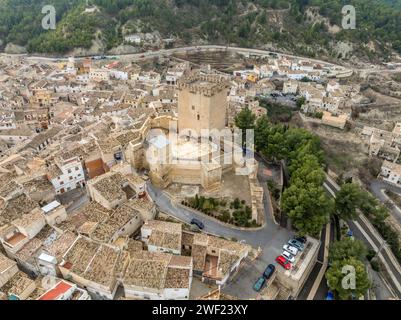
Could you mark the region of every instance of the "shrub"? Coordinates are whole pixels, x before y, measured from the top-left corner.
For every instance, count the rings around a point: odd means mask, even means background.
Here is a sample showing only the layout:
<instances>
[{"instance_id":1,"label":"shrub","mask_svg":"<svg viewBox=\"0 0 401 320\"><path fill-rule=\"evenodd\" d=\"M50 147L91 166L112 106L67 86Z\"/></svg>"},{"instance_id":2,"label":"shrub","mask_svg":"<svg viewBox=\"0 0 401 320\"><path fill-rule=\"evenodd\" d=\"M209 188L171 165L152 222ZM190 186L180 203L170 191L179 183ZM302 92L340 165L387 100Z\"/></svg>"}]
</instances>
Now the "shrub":
<instances>
[{"instance_id":1,"label":"shrub","mask_svg":"<svg viewBox=\"0 0 401 320\"><path fill-rule=\"evenodd\" d=\"M238 198L235 198L234 202L233 200L233 205L234 209L239 209L240 207L240 202Z\"/></svg>"},{"instance_id":2,"label":"shrub","mask_svg":"<svg viewBox=\"0 0 401 320\"><path fill-rule=\"evenodd\" d=\"M370 249L367 254L366 257L368 261L371 261L374 257L376 254L376 252L374 250Z\"/></svg>"},{"instance_id":3,"label":"shrub","mask_svg":"<svg viewBox=\"0 0 401 320\"><path fill-rule=\"evenodd\" d=\"M370 262L371 266L374 271L379 272L380 270L380 265L377 259L372 259Z\"/></svg>"},{"instance_id":4,"label":"shrub","mask_svg":"<svg viewBox=\"0 0 401 320\"><path fill-rule=\"evenodd\" d=\"M224 222L229 222L230 218L231 218L229 212L226 210L225 210L220 217L220 220Z\"/></svg>"}]
</instances>

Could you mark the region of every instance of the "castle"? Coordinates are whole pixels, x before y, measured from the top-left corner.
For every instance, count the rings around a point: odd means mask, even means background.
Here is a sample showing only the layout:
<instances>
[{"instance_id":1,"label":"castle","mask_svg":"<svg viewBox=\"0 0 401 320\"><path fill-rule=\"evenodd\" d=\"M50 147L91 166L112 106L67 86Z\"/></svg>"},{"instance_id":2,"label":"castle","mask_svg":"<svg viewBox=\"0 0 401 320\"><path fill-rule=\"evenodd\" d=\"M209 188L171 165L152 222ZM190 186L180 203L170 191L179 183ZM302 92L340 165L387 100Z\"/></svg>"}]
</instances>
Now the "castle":
<instances>
[{"instance_id":1,"label":"castle","mask_svg":"<svg viewBox=\"0 0 401 320\"><path fill-rule=\"evenodd\" d=\"M178 82L178 119L170 116L163 116L152 119L144 143L139 143L133 148L134 152L130 162L138 169L144 168L148 170L151 183L160 188L165 188L174 183L193 185L200 185L207 191L217 190L221 185L223 172L236 168L232 157L235 152L241 153L242 149L230 141L229 148L224 148L222 138L213 134L217 131L229 133L231 138L231 131L226 126L227 99L229 83L222 75L205 75L196 71L185 74Z\"/></svg>"}]
</instances>

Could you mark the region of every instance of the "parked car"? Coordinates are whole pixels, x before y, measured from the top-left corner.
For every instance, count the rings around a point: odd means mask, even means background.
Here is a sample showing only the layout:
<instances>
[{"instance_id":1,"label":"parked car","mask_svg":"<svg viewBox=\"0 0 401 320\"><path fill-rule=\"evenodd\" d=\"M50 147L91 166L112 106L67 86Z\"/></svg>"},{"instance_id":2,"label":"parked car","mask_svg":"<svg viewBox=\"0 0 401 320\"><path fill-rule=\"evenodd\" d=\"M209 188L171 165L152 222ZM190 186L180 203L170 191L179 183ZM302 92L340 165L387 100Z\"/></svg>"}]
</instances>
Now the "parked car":
<instances>
[{"instance_id":1,"label":"parked car","mask_svg":"<svg viewBox=\"0 0 401 320\"><path fill-rule=\"evenodd\" d=\"M280 255L276 258L276 262L281 265L281 266L287 270L290 270L292 268L292 264L284 257Z\"/></svg>"},{"instance_id":2,"label":"parked car","mask_svg":"<svg viewBox=\"0 0 401 320\"><path fill-rule=\"evenodd\" d=\"M288 243L289 245L294 247L298 249L299 251L303 251L304 249L304 244L294 239L292 239L288 241Z\"/></svg>"},{"instance_id":3,"label":"parked car","mask_svg":"<svg viewBox=\"0 0 401 320\"><path fill-rule=\"evenodd\" d=\"M294 247L287 244L283 246L283 250L284 250L293 255L294 256L296 256L298 253L298 249Z\"/></svg>"},{"instance_id":4,"label":"parked car","mask_svg":"<svg viewBox=\"0 0 401 320\"><path fill-rule=\"evenodd\" d=\"M295 237L294 238L294 239L302 243L302 244L306 244L307 240L306 237L302 236L297 236Z\"/></svg>"},{"instance_id":5,"label":"parked car","mask_svg":"<svg viewBox=\"0 0 401 320\"><path fill-rule=\"evenodd\" d=\"M253 287L254 290L258 292L261 291L265 284L266 280L262 275L261 277L259 277L257 281L255 283Z\"/></svg>"},{"instance_id":6,"label":"parked car","mask_svg":"<svg viewBox=\"0 0 401 320\"><path fill-rule=\"evenodd\" d=\"M275 269L275 266L273 264L269 264L265 270L263 274L263 277L267 280L269 280L274 273Z\"/></svg>"},{"instance_id":7,"label":"parked car","mask_svg":"<svg viewBox=\"0 0 401 320\"><path fill-rule=\"evenodd\" d=\"M288 252L284 250L281 255L289 261L289 262L294 263L295 261L295 257L293 255Z\"/></svg>"},{"instance_id":8,"label":"parked car","mask_svg":"<svg viewBox=\"0 0 401 320\"><path fill-rule=\"evenodd\" d=\"M199 229L203 230L204 228L204 224L199 220L195 218L194 217L191 221L192 226L193 225L196 225Z\"/></svg>"}]
</instances>

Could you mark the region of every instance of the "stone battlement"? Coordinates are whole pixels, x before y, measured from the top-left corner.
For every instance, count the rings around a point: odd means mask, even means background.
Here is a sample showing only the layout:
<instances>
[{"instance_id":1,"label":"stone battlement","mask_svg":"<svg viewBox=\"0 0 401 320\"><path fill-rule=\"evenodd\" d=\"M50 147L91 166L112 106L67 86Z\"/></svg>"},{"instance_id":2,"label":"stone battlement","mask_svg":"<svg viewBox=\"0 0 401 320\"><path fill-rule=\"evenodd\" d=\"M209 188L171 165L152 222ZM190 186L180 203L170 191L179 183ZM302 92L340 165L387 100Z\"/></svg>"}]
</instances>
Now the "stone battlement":
<instances>
[{"instance_id":1,"label":"stone battlement","mask_svg":"<svg viewBox=\"0 0 401 320\"><path fill-rule=\"evenodd\" d=\"M193 72L186 75L179 80L177 84L179 90L188 89L192 93L200 93L206 96L212 96L217 93L229 87L229 83L227 79L222 76L218 75L205 75L198 72Z\"/></svg>"}]
</instances>

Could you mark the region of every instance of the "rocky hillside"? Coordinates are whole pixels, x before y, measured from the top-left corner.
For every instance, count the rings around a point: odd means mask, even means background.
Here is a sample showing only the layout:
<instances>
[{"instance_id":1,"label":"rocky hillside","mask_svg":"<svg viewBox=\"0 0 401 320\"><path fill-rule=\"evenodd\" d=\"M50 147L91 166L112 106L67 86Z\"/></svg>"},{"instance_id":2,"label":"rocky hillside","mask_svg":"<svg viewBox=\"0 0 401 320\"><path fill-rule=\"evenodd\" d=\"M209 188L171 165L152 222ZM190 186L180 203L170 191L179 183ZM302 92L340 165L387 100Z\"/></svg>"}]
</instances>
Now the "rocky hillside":
<instances>
[{"instance_id":1,"label":"rocky hillside","mask_svg":"<svg viewBox=\"0 0 401 320\"><path fill-rule=\"evenodd\" d=\"M341 25L343 0L145 0L0 0L0 48L7 52L25 52L51 54L56 55L73 53L78 54L120 53L191 44L219 44L248 47L267 48L309 56L316 56L348 60L356 57L366 60L388 59L393 51L401 54L401 0L350 0L346 2L356 7L356 30L342 30ZM49 4L55 5L57 16L57 30L43 30L41 21L44 16L41 12L42 6ZM126 36L139 33L143 40L140 45L133 45L124 40ZM175 41L162 41L167 38Z\"/></svg>"}]
</instances>

